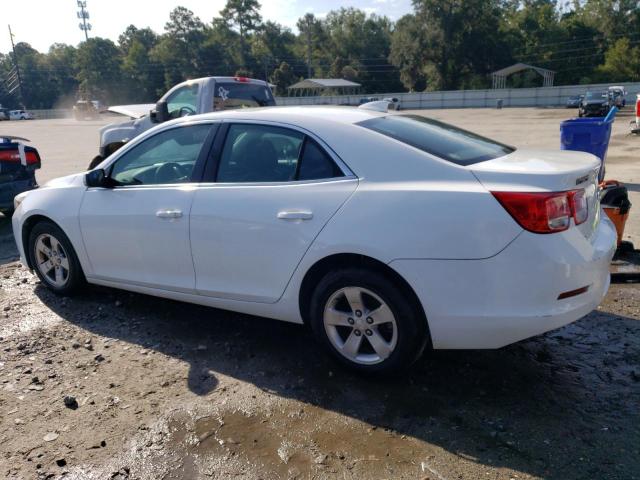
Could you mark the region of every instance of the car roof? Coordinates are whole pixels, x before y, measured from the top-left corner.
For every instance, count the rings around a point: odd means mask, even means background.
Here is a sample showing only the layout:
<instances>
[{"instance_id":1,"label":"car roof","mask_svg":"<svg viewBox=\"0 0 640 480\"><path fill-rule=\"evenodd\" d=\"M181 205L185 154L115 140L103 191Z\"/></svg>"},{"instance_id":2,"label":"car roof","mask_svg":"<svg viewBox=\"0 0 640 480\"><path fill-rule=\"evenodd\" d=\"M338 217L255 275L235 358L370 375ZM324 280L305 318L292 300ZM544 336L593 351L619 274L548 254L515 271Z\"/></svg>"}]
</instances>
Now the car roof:
<instances>
[{"instance_id":1,"label":"car roof","mask_svg":"<svg viewBox=\"0 0 640 480\"><path fill-rule=\"evenodd\" d=\"M270 107L226 110L193 116L182 117L179 121L189 122L195 120L204 120L208 119L215 120L244 120L267 121L285 123L290 123L307 128L320 122L351 125L369 119L388 115L388 113L347 106L276 106Z\"/></svg>"}]
</instances>

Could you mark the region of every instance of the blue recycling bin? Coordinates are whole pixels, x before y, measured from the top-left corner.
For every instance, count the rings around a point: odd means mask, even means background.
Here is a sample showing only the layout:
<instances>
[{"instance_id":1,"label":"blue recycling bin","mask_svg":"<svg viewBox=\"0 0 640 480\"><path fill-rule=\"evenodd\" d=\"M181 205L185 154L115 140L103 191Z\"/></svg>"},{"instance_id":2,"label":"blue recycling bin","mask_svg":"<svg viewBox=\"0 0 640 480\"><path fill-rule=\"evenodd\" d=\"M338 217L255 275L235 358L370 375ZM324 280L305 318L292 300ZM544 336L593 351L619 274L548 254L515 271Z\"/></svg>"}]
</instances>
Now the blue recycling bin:
<instances>
[{"instance_id":1,"label":"blue recycling bin","mask_svg":"<svg viewBox=\"0 0 640 480\"><path fill-rule=\"evenodd\" d=\"M561 122L560 128L561 138L561 149L566 150L581 151L591 153L599 157L601 161L601 165L599 173L599 182L603 181L605 170L605 161L609 143L611 131L617 108L614 106L606 117L580 118L575 118Z\"/></svg>"}]
</instances>

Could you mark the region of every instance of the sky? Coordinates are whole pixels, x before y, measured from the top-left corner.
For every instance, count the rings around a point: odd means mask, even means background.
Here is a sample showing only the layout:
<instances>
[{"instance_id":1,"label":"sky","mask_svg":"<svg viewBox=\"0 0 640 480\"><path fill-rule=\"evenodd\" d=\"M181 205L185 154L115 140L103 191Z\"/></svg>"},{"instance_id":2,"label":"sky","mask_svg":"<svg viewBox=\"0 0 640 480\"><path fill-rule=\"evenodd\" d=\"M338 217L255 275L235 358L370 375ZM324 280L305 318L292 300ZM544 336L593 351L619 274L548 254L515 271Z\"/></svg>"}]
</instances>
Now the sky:
<instances>
[{"instance_id":1,"label":"sky","mask_svg":"<svg viewBox=\"0 0 640 480\"><path fill-rule=\"evenodd\" d=\"M11 47L8 30L5 24L10 24L14 35L14 42L26 42L39 51L46 52L52 43L64 43L76 45L84 39L84 34L78 27L77 0L2 0L3 6L1 17L4 25L0 25L0 52L7 53ZM140 28L149 27L158 32L162 32L171 10L177 6L183 6L190 9L205 22L210 22L224 6L226 0L86 0L92 27L90 35L109 38L115 41L128 25L133 24ZM298 18L309 12L321 17L331 10L351 6L373 13L385 15L394 20L411 11L411 0L313 0L261 0L261 13L264 20L272 20L295 29L295 24Z\"/></svg>"}]
</instances>

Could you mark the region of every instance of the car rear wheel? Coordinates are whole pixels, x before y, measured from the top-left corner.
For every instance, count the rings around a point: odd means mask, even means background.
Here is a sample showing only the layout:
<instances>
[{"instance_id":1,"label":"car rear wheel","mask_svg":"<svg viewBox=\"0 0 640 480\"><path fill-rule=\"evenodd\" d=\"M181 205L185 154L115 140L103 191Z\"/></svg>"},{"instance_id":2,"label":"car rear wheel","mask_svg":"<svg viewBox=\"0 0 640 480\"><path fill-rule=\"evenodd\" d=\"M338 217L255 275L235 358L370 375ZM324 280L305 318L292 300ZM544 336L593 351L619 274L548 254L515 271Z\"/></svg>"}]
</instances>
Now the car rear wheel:
<instances>
[{"instance_id":1,"label":"car rear wheel","mask_svg":"<svg viewBox=\"0 0 640 480\"><path fill-rule=\"evenodd\" d=\"M384 374L400 370L409 366L419 357L427 344L429 337L427 324L418 306L395 283L379 272L361 269L346 269L327 274L320 282L312 296L310 318L311 327L318 339L339 362L350 368L363 373Z\"/></svg>"},{"instance_id":2,"label":"car rear wheel","mask_svg":"<svg viewBox=\"0 0 640 480\"><path fill-rule=\"evenodd\" d=\"M61 295L70 295L77 292L85 283L85 278L75 252L68 238L60 228L51 222L44 221L35 225L29 234L29 252L32 266L40 280L52 291Z\"/></svg>"}]
</instances>

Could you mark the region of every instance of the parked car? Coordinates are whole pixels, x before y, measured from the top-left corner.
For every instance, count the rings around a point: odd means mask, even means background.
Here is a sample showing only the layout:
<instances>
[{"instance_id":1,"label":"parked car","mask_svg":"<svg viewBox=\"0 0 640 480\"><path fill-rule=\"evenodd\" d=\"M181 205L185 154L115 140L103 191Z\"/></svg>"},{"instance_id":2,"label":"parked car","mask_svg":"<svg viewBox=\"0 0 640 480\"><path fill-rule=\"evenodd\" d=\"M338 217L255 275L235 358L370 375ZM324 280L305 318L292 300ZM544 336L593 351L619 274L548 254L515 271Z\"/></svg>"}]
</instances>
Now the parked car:
<instances>
[{"instance_id":1,"label":"parked car","mask_svg":"<svg viewBox=\"0 0 640 480\"><path fill-rule=\"evenodd\" d=\"M9 110L5 108L0 108L0 121L7 120L9 120Z\"/></svg>"},{"instance_id":2,"label":"parked car","mask_svg":"<svg viewBox=\"0 0 640 480\"><path fill-rule=\"evenodd\" d=\"M387 101L389 105L387 110L400 110L400 106L399 99L395 97L386 97L382 99L382 101ZM381 99L378 97L363 97L358 101L358 106L373 102L380 101Z\"/></svg>"},{"instance_id":3,"label":"parked car","mask_svg":"<svg viewBox=\"0 0 640 480\"><path fill-rule=\"evenodd\" d=\"M22 261L53 291L62 295L74 293L86 282L308 325L319 340L341 363L363 372L387 372L410 365L426 348L447 349L497 348L568 324L594 310L609 287L609 266L616 244L616 230L600 209L597 196L598 158L584 152L520 150L425 117L345 107L285 107L276 109L235 110L183 118L154 127L122 148L94 170L51 181L43 188L16 197L13 230Z\"/></svg>"},{"instance_id":4,"label":"parked car","mask_svg":"<svg viewBox=\"0 0 640 480\"><path fill-rule=\"evenodd\" d=\"M587 91L581 103L579 109L579 117L588 117L592 116L599 117L605 117L613 105L613 100L608 91Z\"/></svg>"},{"instance_id":5,"label":"parked car","mask_svg":"<svg viewBox=\"0 0 640 480\"><path fill-rule=\"evenodd\" d=\"M24 110L12 110L10 111L9 112L9 119L12 120L31 120L34 118L32 114L31 113Z\"/></svg>"},{"instance_id":6,"label":"parked car","mask_svg":"<svg viewBox=\"0 0 640 480\"><path fill-rule=\"evenodd\" d=\"M38 187L35 176L35 170L41 168L41 160L38 152L34 147L26 146L22 143L30 141L20 137L5 135L0 135L0 213L7 214L13 210L14 205L13 200L16 195L33 189Z\"/></svg>"},{"instance_id":7,"label":"parked car","mask_svg":"<svg viewBox=\"0 0 640 480\"><path fill-rule=\"evenodd\" d=\"M627 92L623 86L610 86L608 89L610 95L612 96L613 104L620 109L626 106L626 98Z\"/></svg>"},{"instance_id":8,"label":"parked car","mask_svg":"<svg viewBox=\"0 0 640 480\"><path fill-rule=\"evenodd\" d=\"M579 108L581 103L584 99L584 95L574 95L576 96L571 96L567 99L566 106L568 108Z\"/></svg>"},{"instance_id":9,"label":"parked car","mask_svg":"<svg viewBox=\"0 0 640 480\"><path fill-rule=\"evenodd\" d=\"M131 121L107 125L100 130L100 143L99 154L90 162L89 169L93 168L103 160L129 141L159 123L184 116L194 115L214 111L253 107L274 106L275 102L270 85L265 81L241 77L207 77L184 82L173 87L155 104L112 106L107 110L132 117Z\"/></svg>"}]
</instances>

